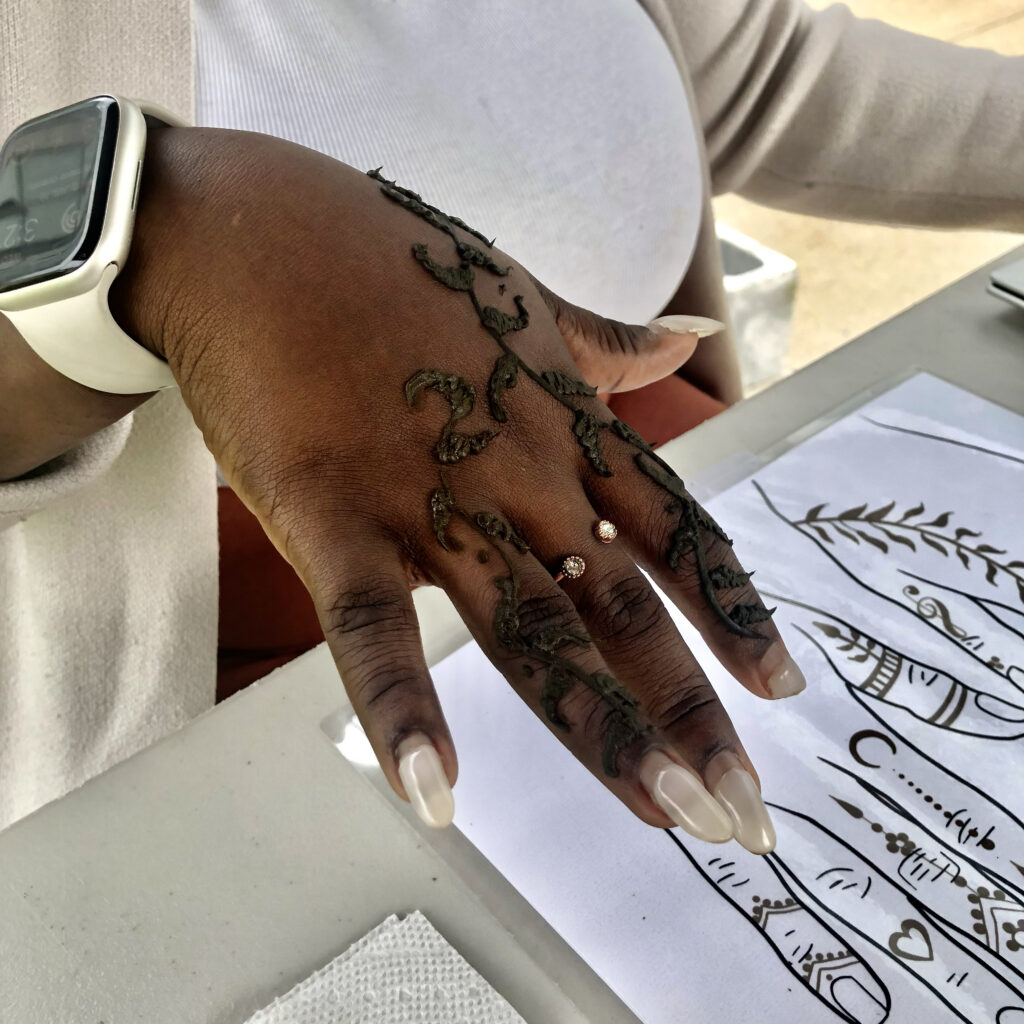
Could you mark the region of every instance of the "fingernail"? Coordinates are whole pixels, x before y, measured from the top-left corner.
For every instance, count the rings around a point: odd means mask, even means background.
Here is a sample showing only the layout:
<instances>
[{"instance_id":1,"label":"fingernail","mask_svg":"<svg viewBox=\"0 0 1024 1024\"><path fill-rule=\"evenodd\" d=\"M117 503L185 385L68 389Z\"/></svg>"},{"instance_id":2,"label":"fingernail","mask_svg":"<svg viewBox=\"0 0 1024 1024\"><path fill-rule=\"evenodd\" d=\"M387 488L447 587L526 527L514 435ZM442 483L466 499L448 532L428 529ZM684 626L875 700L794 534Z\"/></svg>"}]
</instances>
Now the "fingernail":
<instances>
[{"instance_id":1,"label":"fingernail","mask_svg":"<svg viewBox=\"0 0 1024 1024\"><path fill-rule=\"evenodd\" d=\"M779 699L796 695L806 689L806 680L803 674L782 643L777 641L771 647L760 662L759 669L764 684L772 698Z\"/></svg>"},{"instance_id":2,"label":"fingernail","mask_svg":"<svg viewBox=\"0 0 1024 1024\"><path fill-rule=\"evenodd\" d=\"M766 854L774 849L776 841L775 831L767 809L763 802L759 788L753 778L741 765L736 755L726 752L717 756L708 768L709 775L713 773L713 768L725 768L713 790L715 798L733 822L735 839L747 850L756 854Z\"/></svg>"},{"instance_id":3,"label":"fingernail","mask_svg":"<svg viewBox=\"0 0 1024 1024\"><path fill-rule=\"evenodd\" d=\"M424 823L433 828L445 828L452 822L454 815L454 798L439 755L431 742L421 734L405 738L398 748L398 771L407 795L416 813Z\"/></svg>"},{"instance_id":4,"label":"fingernail","mask_svg":"<svg viewBox=\"0 0 1024 1024\"><path fill-rule=\"evenodd\" d=\"M699 338L709 337L724 330L726 325L722 322L711 318L685 315L669 315L654 319L647 324L647 328L655 334L672 333L696 333Z\"/></svg>"},{"instance_id":5,"label":"fingernail","mask_svg":"<svg viewBox=\"0 0 1024 1024\"><path fill-rule=\"evenodd\" d=\"M719 843L729 840L733 834L733 826L728 816L708 792L700 778L679 765L660 751L652 751L643 758L640 769L641 782L653 800L674 823L696 838L710 842Z\"/></svg>"}]
</instances>

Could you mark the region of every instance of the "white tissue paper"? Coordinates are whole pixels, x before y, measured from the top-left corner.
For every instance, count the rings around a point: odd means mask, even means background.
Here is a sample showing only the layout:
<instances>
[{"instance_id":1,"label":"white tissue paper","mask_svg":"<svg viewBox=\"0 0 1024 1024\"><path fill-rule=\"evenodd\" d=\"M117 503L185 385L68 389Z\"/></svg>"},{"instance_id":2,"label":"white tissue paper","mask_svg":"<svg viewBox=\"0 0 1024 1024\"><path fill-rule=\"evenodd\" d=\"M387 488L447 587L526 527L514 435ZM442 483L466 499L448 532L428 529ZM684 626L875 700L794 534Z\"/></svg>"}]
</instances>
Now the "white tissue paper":
<instances>
[{"instance_id":1,"label":"white tissue paper","mask_svg":"<svg viewBox=\"0 0 1024 1024\"><path fill-rule=\"evenodd\" d=\"M394 914L331 962L251 1017L246 1024L526 1024L520 1016L462 957L417 910L400 921Z\"/></svg>"}]
</instances>

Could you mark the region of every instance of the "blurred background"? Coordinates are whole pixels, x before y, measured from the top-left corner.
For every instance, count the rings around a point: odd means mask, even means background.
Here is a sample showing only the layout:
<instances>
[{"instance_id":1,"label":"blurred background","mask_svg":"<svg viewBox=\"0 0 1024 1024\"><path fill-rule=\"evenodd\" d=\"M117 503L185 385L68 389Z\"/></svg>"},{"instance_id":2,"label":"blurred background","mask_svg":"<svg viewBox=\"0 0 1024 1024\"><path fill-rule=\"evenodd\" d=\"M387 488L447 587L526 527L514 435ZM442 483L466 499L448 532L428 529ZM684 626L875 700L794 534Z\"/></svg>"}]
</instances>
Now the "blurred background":
<instances>
[{"instance_id":1,"label":"blurred background","mask_svg":"<svg viewBox=\"0 0 1024 1024\"><path fill-rule=\"evenodd\" d=\"M715 213L724 230L727 268L750 276L734 278L738 293L751 292L750 300L740 293L733 296L738 335L742 336L744 320L760 334L761 366L748 362L744 373L749 392L756 391L775 378L794 371L1024 241L1024 236L977 231L953 233L841 223L770 210L731 195L715 199ZM857 16L878 18L905 29L963 45L986 48L1009 54L1024 54L1024 0L844 0ZM743 235L768 249L749 261L743 252L750 249ZM791 306L792 320L787 331L781 320L786 303ZM777 253L797 265L787 284L788 261L774 258ZM810 6L820 9L829 6L832 0L808 0ZM775 355L770 337L772 321L776 324Z\"/></svg>"}]
</instances>

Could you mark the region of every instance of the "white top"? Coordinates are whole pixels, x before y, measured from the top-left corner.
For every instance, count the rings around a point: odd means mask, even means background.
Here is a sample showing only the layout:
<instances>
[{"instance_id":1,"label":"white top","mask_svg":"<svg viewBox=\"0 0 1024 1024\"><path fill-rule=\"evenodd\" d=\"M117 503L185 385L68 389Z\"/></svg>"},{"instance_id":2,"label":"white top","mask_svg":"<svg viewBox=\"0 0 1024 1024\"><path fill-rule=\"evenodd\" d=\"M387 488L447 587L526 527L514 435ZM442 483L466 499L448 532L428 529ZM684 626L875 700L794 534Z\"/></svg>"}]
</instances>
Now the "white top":
<instances>
[{"instance_id":1,"label":"white top","mask_svg":"<svg viewBox=\"0 0 1024 1024\"><path fill-rule=\"evenodd\" d=\"M383 165L384 173L487 234L555 292L575 303L627 322L643 322L657 315L676 290L690 262L702 211L702 175L696 135L679 70L661 34L636 0L476 0L471 4L439 0L193 0L196 35L196 115L198 124L262 132L301 143L364 170Z\"/></svg>"}]
</instances>

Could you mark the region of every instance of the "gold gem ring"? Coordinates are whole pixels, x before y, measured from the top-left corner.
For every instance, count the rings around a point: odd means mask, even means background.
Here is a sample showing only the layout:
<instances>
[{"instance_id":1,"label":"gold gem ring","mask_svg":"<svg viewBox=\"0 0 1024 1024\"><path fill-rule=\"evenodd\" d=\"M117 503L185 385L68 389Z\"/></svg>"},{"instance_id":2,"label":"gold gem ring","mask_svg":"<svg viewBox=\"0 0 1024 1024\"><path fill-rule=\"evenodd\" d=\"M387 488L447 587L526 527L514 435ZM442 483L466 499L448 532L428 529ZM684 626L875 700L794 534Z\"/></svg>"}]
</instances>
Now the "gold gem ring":
<instances>
[{"instance_id":1,"label":"gold gem ring","mask_svg":"<svg viewBox=\"0 0 1024 1024\"><path fill-rule=\"evenodd\" d=\"M603 543L610 543L618 536L618 530L614 523L606 519L602 519L595 525L594 530L595 537Z\"/></svg>"},{"instance_id":2,"label":"gold gem ring","mask_svg":"<svg viewBox=\"0 0 1024 1024\"><path fill-rule=\"evenodd\" d=\"M569 555L562 560L561 569L554 578L554 582L558 583L564 579L577 579L585 572L586 564L582 557L578 555Z\"/></svg>"}]
</instances>

